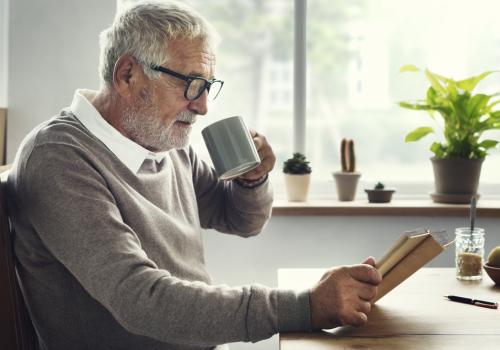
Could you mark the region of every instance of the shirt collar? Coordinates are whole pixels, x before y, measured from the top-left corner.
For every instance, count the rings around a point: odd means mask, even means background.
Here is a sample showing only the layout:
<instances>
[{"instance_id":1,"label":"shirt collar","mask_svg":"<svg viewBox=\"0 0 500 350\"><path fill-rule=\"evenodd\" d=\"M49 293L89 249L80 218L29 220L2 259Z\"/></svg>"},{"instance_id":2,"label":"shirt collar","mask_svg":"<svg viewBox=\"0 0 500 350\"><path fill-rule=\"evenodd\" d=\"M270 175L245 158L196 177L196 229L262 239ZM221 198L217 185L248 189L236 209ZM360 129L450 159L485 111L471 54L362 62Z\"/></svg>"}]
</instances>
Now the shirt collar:
<instances>
[{"instance_id":1,"label":"shirt collar","mask_svg":"<svg viewBox=\"0 0 500 350\"><path fill-rule=\"evenodd\" d=\"M159 163L165 158L166 152L154 153L146 149L140 145L129 139L122 134L104 119L90 101L96 96L97 92L92 90L78 89L75 93L70 109L71 111L86 128L96 137L105 144L108 149L125 165L134 173L137 173L145 159L154 159Z\"/></svg>"}]
</instances>

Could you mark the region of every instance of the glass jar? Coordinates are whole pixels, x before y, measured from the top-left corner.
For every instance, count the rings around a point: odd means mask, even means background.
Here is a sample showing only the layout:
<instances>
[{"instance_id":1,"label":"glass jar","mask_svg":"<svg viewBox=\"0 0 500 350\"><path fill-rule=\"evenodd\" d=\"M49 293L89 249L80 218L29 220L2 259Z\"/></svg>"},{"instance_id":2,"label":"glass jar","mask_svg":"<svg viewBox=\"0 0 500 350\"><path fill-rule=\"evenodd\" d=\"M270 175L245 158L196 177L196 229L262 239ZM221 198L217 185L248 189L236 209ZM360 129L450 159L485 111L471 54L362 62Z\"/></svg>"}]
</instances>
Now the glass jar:
<instances>
[{"instance_id":1,"label":"glass jar","mask_svg":"<svg viewBox=\"0 0 500 350\"><path fill-rule=\"evenodd\" d=\"M485 243L484 233L485 233L483 228L474 228L471 232L471 228L463 227L461 228L456 228L455 232L456 236L455 243L455 249L456 277L461 280L480 280L482 277L482 269L484 257L484 241Z\"/></svg>"}]
</instances>

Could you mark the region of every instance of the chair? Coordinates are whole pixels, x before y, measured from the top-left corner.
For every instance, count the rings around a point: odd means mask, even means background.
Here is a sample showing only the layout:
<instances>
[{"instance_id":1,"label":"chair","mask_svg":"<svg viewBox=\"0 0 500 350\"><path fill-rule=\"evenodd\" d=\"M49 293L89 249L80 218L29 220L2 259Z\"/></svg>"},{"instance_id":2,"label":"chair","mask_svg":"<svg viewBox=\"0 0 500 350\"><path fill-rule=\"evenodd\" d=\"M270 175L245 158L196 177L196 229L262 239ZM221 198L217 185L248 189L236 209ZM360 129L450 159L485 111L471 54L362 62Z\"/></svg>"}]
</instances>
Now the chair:
<instances>
[{"instance_id":1,"label":"chair","mask_svg":"<svg viewBox=\"0 0 500 350\"><path fill-rule=\"evenodd\" d=\"M0 195L0 349L5 350L39 350L37 337L21 293L20 287L16 275L15 265L16 263L13 250L9 220L7 215L5 194L6 174L1 174Z\"/></svg>"}]
</instances>

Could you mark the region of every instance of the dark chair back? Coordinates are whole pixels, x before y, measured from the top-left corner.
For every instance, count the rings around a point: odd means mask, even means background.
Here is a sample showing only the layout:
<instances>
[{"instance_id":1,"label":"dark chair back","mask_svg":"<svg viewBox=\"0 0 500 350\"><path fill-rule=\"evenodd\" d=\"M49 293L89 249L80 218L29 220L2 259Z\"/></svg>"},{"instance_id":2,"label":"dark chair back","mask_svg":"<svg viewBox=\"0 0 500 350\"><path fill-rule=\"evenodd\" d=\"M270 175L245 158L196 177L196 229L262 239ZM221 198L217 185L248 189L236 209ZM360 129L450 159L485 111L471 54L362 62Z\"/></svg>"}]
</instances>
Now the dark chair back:
<instances>
[{"instance_id":1,"label":"dark chair back","mask_svg":"<svg viewBox=\"0 0 500 350\"><path fill-rule=\"evenodd\" d=\"M16 274L15 265L16 264L13 250L9 220L7 215L5 194L6 174L2 174L1 178L0 193L0 349L11 350L38 350L38 340L24 302Z\"/></svg>"}]
</instances>

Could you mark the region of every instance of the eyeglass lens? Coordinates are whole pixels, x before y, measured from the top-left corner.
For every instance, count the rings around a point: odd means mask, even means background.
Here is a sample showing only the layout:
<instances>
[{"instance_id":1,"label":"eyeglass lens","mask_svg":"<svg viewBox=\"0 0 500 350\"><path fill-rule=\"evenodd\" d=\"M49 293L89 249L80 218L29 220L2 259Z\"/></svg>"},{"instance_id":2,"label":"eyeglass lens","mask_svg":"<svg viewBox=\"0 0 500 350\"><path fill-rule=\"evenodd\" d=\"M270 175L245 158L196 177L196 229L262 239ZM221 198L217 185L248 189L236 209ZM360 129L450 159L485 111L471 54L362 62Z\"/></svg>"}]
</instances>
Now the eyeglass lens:
<instances>
[{"instance_id":1,"label":"eyeglass lens","mask_svg":"<svg viewBox=\"0 0 500 350\"><path fill-rule=\"evenodd\" d=\"M202 79L193 79L189 85L186 93L186 97L190 100L196 99L202 95L209 84L208 82ZM213 100L217 97L222 87L222 83L219 81L214 81L208 88L208 99Z\"/></svg>"}]
</instances>

